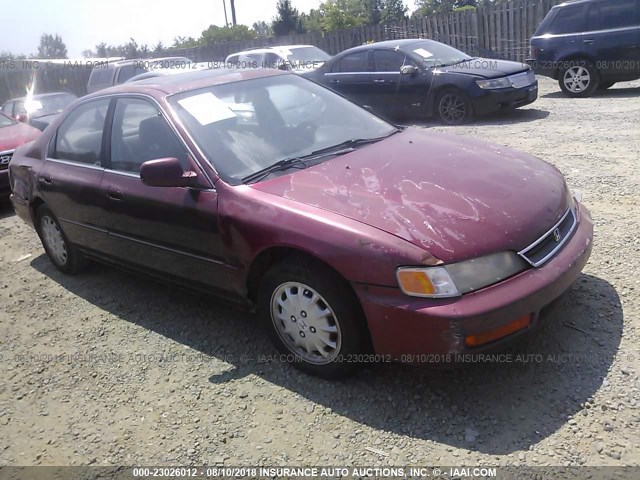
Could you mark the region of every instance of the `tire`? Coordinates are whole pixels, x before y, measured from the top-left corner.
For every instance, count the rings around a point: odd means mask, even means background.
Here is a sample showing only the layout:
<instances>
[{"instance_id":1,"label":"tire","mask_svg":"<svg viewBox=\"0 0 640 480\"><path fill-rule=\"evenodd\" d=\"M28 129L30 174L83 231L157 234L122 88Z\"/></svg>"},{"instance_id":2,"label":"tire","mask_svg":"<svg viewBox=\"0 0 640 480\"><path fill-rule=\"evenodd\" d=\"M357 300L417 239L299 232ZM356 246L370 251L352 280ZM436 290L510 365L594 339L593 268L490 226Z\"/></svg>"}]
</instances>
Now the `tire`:
<instances>
[{"instance_id":1,"label":"tire","mask_svg":"<svg viewBox=\"0 0 640 480\"><path fill-rule=\"evenodd\" d=\"M353 356L364 351L366 343L367 327L355 296L346 282L331 270L323 265L295 257L291 257L286 261L273 267L263 276L258 297L258 314L271 339L279 351L286 355L286 360L304 372L327 379L339 379L353 374L359 367ZM298 301L309 302L301 306Z\"/></svg>"},{"instance_id":2,"label":"tire","mask_svg":"<svg viewBox=\"0 0 640 480\"><path fill-rule=\"evenodd\" d=\"M460 125L470 120L472 116L472 108L470 102L465 94L458 90L452 89L446 89L438 94L435 104L435 114L444 125Z\"/></svg>"},{"instance_id":3,"label":"tire","mask_svg":"<svg viewBox=\"0 0 640 480\"><path fill-rule=\"evenodd\" d=\"M77 248L69 242L59 222L53 213L46 205L41 205L36 212L36 229L46 253L50 260L59 271L66 274L75 274L82 270L87 264L87 260Z\"/></svg>"},{"instance_id":4,"label":"tire","mask_svg":"<svg viewBox=\"0 0 640 480\"><path fill-rule=\"evenodd\" d=\"M558 80L560 88L566 96L573 98L582 98L589 97L597 90L600 83L599 73L593 64L586 60L570 61L567 66L560 71Z\"/></svg>"},{"instance_id":5,"label":"tire","mask_svg":"<svg viewBox=\"0 0 640 480\"><path fill-rule=\"evenodd\" d=\"M605 82L601 82L598 87L599 90L606 90L610 88L618 82L611 81L607 81Z\"/></svg>"}]
</instances>

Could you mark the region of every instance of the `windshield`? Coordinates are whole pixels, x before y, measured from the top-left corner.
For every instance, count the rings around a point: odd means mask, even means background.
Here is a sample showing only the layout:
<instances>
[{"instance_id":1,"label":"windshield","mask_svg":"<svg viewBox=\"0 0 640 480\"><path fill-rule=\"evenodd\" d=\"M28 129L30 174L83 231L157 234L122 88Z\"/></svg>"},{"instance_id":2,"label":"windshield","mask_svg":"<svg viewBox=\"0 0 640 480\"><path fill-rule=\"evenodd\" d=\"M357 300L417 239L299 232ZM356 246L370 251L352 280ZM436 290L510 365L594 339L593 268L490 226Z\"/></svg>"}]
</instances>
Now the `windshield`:
<instances>
[{"instance_id":1,"label":"windshield","mask_svg":"<svg viewBox=\"0 0 640 480\"><path fill-rule=\"evenodd\" d=\"M285 159L304 156L355 139L367 139L384 137L395 132L395 127L319 85L295 75L278 75L269 77L236 82L183 93L172 96L170 100L178 115L197 143L224 180L234 185L241 183L242 179Z\"/></svg>"},{"instance_id":2,"label":"windshield","mask_svg":"<svg viewBox=\"0 0 640 480\"><path fill-rule=\"evenodd\" d=\"M56 114L61 112L77 98L70 94L65 93L60 95L35 96L31 99L25 100L23 107L25 112L32 118L36 118L48 115Z\"/></svg>"},{"instance_id":3,"label":"windshield","mask_svg":"<svg viewBox=\"0 0 640 480\"><path fill-rule=\"evenodd\" d=\"M453 65L473 58L470 56L450 46L434 41L425 41L413 43L402 49L413 58L421 62L427 67L436 67Z\"/></svg>"},{"instance_id":4,"label":"windshield","mask_svg":"<svg viewBox=\"0 0 640 480\"><path fill-rule=\"evenodd\" d=\"M0 113L0 128L3 127L14 125L15 123L13 120Z\"/></svg>"}]
</instances>

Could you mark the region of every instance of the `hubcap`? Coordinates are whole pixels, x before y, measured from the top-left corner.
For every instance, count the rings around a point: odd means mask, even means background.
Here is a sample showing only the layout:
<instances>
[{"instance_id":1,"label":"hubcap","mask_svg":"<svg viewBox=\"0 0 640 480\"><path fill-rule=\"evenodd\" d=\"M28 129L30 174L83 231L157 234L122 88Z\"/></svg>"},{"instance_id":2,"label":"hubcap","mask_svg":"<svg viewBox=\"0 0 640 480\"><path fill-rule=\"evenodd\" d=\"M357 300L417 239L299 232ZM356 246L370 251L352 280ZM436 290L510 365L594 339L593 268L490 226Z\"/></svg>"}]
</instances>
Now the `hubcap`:
<instances>
[{"instance_id":1,"label":"hubcap","mask_svg":"<svg viewBox=\"0 0 640 480\"><path fill-rule=\"evenodd\" d=\"M323 297L310 287L304 284L296 282L287 282L275 289L271 299L271 313L273 323L278 334L289 350L298 355L304 360L312 364L321 365L327 364L335 360L341 347L341 331L335 314Z\"/></svg>"},{"instance_id":2,"label":"hubcap","mask_svg":"<svg viewBox=\"0 0 640 480\"><path fill-rule=\"evenodd\" d=\"M43 216L41 220L41 230L44 241L50 254L59 265L65 265L68 258L66 245L61 231L56 222L50 216Z\"/></svg>"},{"instance_id":3,"label":"hubcap","mask_svg":"<svg viewBox=\"0 0 640 480\"><path fill-rule=\"evenodd\" d=\"M565 85L568 90L574 93L579 93L585 91L589 87L591 79L588 70L581 66L576 66L568 69L565 74L563 80Z\"/></svg>"},{"instance_id":4,"label":"hubcap","mask_svg":"<svg viewBox=\"0 0 640 480\"><path fill-rule=\"evenodd\" d=\"M448 94L443 96L440 102L439 107L440 116L446 123L453 124L458 123L464 119L466 112L465 102L463 100L459 95L453 94Z\"/></svg>"}]
</instances>

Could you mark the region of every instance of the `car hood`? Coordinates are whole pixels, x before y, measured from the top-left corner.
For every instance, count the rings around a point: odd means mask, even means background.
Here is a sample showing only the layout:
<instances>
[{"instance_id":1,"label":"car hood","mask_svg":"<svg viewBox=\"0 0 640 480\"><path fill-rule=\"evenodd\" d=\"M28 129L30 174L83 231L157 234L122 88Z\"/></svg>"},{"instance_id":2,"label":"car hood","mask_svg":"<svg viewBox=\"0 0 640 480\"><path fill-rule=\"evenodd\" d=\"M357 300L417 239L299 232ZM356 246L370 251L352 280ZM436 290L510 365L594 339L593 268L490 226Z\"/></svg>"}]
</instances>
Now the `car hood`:
<instances>
[{"instance_id":1,"label":"car hood","mask_svg":"<svg viewBox=\"0 0 640 480\"><path fill-rule=\"evenodd\" d=\"M522 72L531 69L528 65L518 62L503 60L480 58L474 58L472 59L455 65L439 68L440 72L465 74L485 78L497 78Z\"/></svg>"},{"instance_id":2,"label":"car hood","mask_svg":"<svg viewBox=\"0 0 640 480\"><path fill-rule=\"evenodd\" d=\"M253 188L348 217L397 236L424 249L445 262L453 262L506 250L518 251L534 242L559 220L569 204L569 196L563 176L556 168L536 158L504 147L454 135L448 135L416 129L408 129L389 138L311 167L254 184Z\"/></svg>"},{"instance_id":3,"label":"car hood","mask_svg":"<svg viewBox=\"0 0 640 480\"><path fill-rule=\"evenodd\" d=\"M39 130L25 123L18 123L16 124L0 128L0 151L12 150L23 144L31 141L38 137L41 133Z\"/></svg>"}]
</instances>

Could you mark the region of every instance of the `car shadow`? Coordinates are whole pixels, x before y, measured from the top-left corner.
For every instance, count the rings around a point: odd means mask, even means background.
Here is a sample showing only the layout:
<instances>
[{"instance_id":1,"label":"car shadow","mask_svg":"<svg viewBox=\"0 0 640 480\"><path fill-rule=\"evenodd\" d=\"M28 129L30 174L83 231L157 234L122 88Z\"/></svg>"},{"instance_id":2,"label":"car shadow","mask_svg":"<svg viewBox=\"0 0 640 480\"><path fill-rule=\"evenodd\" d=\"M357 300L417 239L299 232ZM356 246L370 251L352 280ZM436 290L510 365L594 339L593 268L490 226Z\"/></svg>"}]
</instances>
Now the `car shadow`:
<instances>
[{"instance_id":1,"label":"car shadow","mask_svg":"<svg viewBox=\"0 0 640 480\"><path fill-rule=\"evenodd\" d=\"M463 124L462 127L469 126L507 125L537 121L548 117L551 112L534 108L524 108L522 109L517 109L507 112L499 112L489 115L477 118ZM424 121L414 122L408 121L398 122L399 125L406 126L431 127L435 126L442 127L448 127L435 119L429 119Z\"/></svg>"},{"instance_id":2,"label":"car shadow","mask_svg":"<svg viewBox=\"0 0 640 480\"><path fill-rule=\"evenodd\" d=\"M620 88L616 86L606 90L599 90L595 92L591 98L598 98L602 97L609 98L635 98L640 97L640 87L626 87ZM560 90L542 95L545 98L554 98L570 100L572 101L581 100L568 97Z\"/></svg>"},{"instance_id":3,"label":"car shadow","mask_svg":"<svg viewBox=\"0 0 640 480\"><path fill-rule=\"evenodd\" d=\"M2 219L15 215L15 212L11 204L8 200L0 200L0 219Z\"/></svg>"},{"instance_id":4,"label":"car shadow","mask_svg":"<svg viewBox=\"0 0 640 480\"><path fill-rule=\"evenodd\" d=\"M95 265L79 276L64 276L55 269L43 254L31 261L31 266L79 297L124 321L137 325L196 350L211 360L216 358L232 365L222 372L215 361L201 383L220 384L255 375L356 422L376 429L490 454L506 454L529 448L565 425L601 387L619 347L623 328L623 312L619 296L611 284L598 277L582 274L568 292L559 299L538 330L503 353L501 358L487 356L482 361L453 370L441 370L396 364L373 364L348 380L329 382L309 376L284 363L269 359L275 352L254 315L219 303L107 267Z\"/></svg>"}]
</instances>

